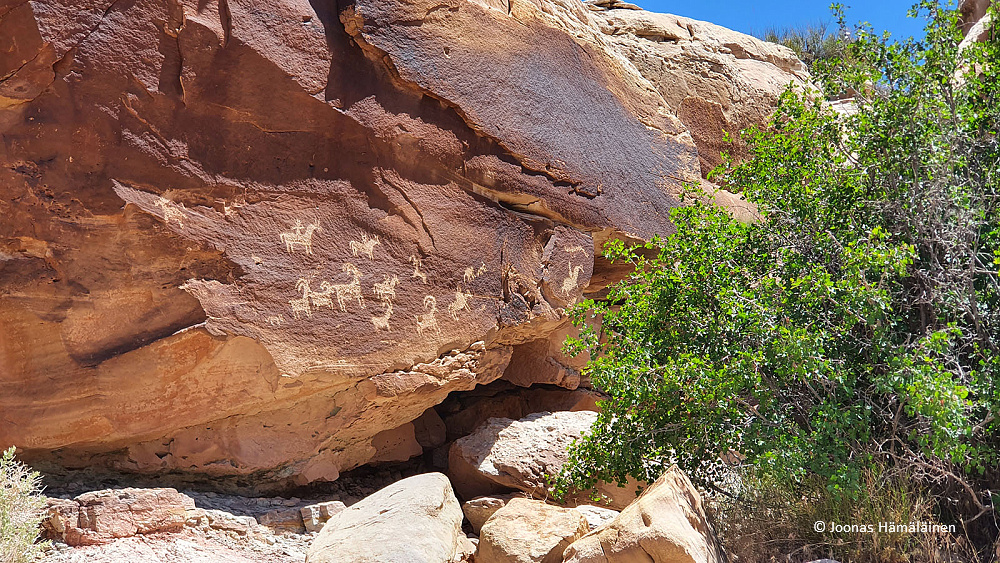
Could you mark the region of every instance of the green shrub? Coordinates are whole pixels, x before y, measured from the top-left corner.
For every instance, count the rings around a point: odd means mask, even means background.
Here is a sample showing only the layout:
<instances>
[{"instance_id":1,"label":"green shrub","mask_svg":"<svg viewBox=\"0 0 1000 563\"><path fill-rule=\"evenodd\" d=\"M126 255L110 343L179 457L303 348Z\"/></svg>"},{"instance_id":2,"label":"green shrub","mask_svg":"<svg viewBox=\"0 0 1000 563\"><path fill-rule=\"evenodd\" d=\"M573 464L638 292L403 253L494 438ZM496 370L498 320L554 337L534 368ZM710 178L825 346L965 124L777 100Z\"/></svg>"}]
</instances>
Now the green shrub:
<instances>
[{"instance_id":1,"label":"green shrub","mask_svg":"<svg viewBox=\"0 0 1000 563\"><path fill-rule=\"evenodd\" d=\"M841 47L837 34L831 32L828 24L816 23L796 27L780 28L769 28L760 33L754 33L758 38L766 41L783 45L793 50L798 58L811 68L816 61L829 59L838 56L841 52Z\"/></svg>"},{"instance_id":2,"label":"green shrub","mask_svg":"<svg viewBox=\"0 0 1000 563\"><path fill-rule=\"evenodd\" d=\"M591 435L574 446L559 489L592 486L594 480L653 479L675 462L705 487L726 488L726 467L719 459L739 457L760 481L796 484L805 492L820 482L835 502L850 504L865 496L865 477L880 467L907 471L921 495L934 499L937 518L955 524L983 547L997 534L992 515L997 473L1000 343L1000 147L1000 41L996 37L962 52L956 13L927 0L918 7L928 15L925 40L896 42L863 28L833 56L813 66L818 80L829 93L856 92L857 113L839 115L814 97L787 91L768 127L746 131L750 157L718 171L717 181L759 206L761 220L744 225L696 194L671 214L677 233L636 248L614 241L605 248L609 259L632 264L636 273L611 289L605 300L581 303L574 313L582 335L567 342L568 352L590 352L586 373L608 396Z\"/></svg>"},{"instance_id":3,"label":"green shrub","mask_svg":"<svg viewBox=\"0 0 1000 563\"><path fill-rule=\"evenodd\" d=\"M27 563L33 561L40 552L42 545L36 541L46 502L41 493L40 475L14 459L15 448L11 447L0 455L0 563Z\"/></svg>"}]
</instances>

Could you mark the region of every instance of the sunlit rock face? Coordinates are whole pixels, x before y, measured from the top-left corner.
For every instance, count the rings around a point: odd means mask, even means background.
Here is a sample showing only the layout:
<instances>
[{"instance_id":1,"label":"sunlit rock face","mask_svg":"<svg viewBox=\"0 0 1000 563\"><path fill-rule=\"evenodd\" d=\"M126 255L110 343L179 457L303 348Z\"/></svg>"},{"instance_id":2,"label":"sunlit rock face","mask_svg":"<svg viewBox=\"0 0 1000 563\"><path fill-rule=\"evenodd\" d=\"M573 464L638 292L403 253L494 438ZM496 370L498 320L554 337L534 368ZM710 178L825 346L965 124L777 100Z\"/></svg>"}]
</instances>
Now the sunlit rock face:
<instances>
[{"instance_id":1,"label":"sunlit rock face","mask_svg":"<svg viewBox=\"0 0 1000 563\"><path fill-rule=\"evenodd\" d=\"M668 216L685 181L697 180L711 163L723 129L762 120L780 89L804 76L788 51L701 22L568 1L374 0L249 2L46 0L0 5L0 445L15 444L33 461L143 472L250 478L253 483L299 483L336 479L341 472L369 462L406 459L422 451L412 422L448 395L502 378L524 387L538 382L576 388L585 359L563 357L559 347L569 330L563 310L620 275L594 253L611 236L645 238L672 231Z\"/></svg>"}]
</instances>

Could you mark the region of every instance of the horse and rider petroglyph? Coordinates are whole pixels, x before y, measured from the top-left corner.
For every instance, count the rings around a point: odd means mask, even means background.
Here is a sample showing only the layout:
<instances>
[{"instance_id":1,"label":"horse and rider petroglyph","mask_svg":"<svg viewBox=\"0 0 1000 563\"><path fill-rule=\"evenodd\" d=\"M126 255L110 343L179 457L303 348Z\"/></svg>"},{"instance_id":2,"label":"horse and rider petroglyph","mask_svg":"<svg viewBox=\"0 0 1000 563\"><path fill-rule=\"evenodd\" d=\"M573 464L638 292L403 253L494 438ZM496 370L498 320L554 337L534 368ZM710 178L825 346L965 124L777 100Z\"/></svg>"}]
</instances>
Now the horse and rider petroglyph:
<instances>
[{"instance_id":1,"label":"horse and rider petroglyph","mask_svg":"<svg viewBox=\"0 0 1000 563\"><path fill-rule=\"evenodd\" d=\"M291 231L280 233L279 238L285 243L287 252L290 254L294 252L296 245L302 246L307 254L312 254L312 239L315 232L322 232L319 222L311 223L307 226L303 226L301 220L297 220L295 224L290 227Z\"/></svg>"},{"instance_id":2,"label":"horse and rider petroglyph","mask_svg":"<svg viewBox=\"0 0 1000 563\"><path fill-rule=\"evenodd\" d=\"M389 276L387 273L384 277L384 281L375 283L373 287L373 292L378 300L385 302L389 302L390 300L395 298L395 287L399 284L399 279L397 275Z\"/></svg>"},{"instance_id":3,"label":"horse and rider petroglyph","mask_svg":"<svg viewBox=\"0 0 1000 563\"><path fill-rule=\"evenodd\" d=\"M371 237L366 233L362 233L362 241L360 242L353 240L349 241L349 246L354 257L358 257L361 254L366 256L371 260L373 260L374 254L374 247L381 243L377 234Z\"/></svg>"},{"instance_id":4,"label":"horse and rider petroglyph","mask_svg":"<svg viewBox=\"0 0 1000 563\"><path fill-rule=\"evenodd\" d=\"M462 310L470 310L468 304L467 298L472 296L463 292L460 285L455 288L456 290L454 300L448 305L447 309L451 317L455 320L459 320L458 313Z\"/></svg>"}]
</instances>

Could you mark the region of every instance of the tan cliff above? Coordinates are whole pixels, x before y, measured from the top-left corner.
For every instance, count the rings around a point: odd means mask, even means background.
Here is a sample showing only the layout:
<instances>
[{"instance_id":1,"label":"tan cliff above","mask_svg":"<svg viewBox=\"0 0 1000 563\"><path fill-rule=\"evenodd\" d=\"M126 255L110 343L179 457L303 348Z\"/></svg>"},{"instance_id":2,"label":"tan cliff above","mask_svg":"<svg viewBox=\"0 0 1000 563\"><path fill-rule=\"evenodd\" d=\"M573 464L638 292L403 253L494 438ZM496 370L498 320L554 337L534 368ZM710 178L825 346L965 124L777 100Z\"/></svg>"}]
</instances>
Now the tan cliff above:
<instances>
[{"instance_id":1,"label":"tan cliff above","mask_svg":"<svg viewBox=\"0 0 1000 563\"><path fill-rule=\"evenodd\" d=\"M15 444L33 461L151 473L169 472L297 483L336 479L340 472L374 461L402 460L422 452L418 418L448 395L502 378L523 386L540 382L576 388L585 358L566 358L559 349L569 329L563 310L620 275L594 254L609 236L647 237L671 232L668 216L684 181L696 180L717 162L723 134L765 120L781 90L808 77L789 50L702 22L572 0L500 1L440 0L272 1L86 0L6 1L0 7L0 446Z\"/></svg>"}]
</instances>

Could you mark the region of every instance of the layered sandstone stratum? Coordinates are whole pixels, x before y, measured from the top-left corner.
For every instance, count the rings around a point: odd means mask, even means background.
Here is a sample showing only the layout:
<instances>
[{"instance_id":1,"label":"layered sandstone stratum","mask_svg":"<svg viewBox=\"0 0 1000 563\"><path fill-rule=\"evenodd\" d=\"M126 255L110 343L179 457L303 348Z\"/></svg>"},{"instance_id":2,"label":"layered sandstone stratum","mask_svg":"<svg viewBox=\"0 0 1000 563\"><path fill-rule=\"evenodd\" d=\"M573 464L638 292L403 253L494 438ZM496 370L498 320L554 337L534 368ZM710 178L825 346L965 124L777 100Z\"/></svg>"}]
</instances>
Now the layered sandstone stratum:
<instances>
[{"instance_id":1,"label":"layered sandstone stratum","mask_svg":"<svg viewBox=\"0 0 1000 563\"><path fill-rule=\"evenodd\" d=\"M559 350L569 328L563 310L621 275L595 255L609 237L645 238L672 230L667 216L684 185L717 164L724 134L764 120L782 89L807 77L791 51L707 23L641 11L612 0L586 4L573 0L217 0L2 0L0 15L0 445L17 444L28 462L156 474L175 473L248 483L299 484L330 479L363 464L407 459L442 441L427 441L427 429L442 425L433 408L449 395L503 378L522 387L543 383L576 389L585 358L567 359Z\"/></svg>"}]
</instances>

